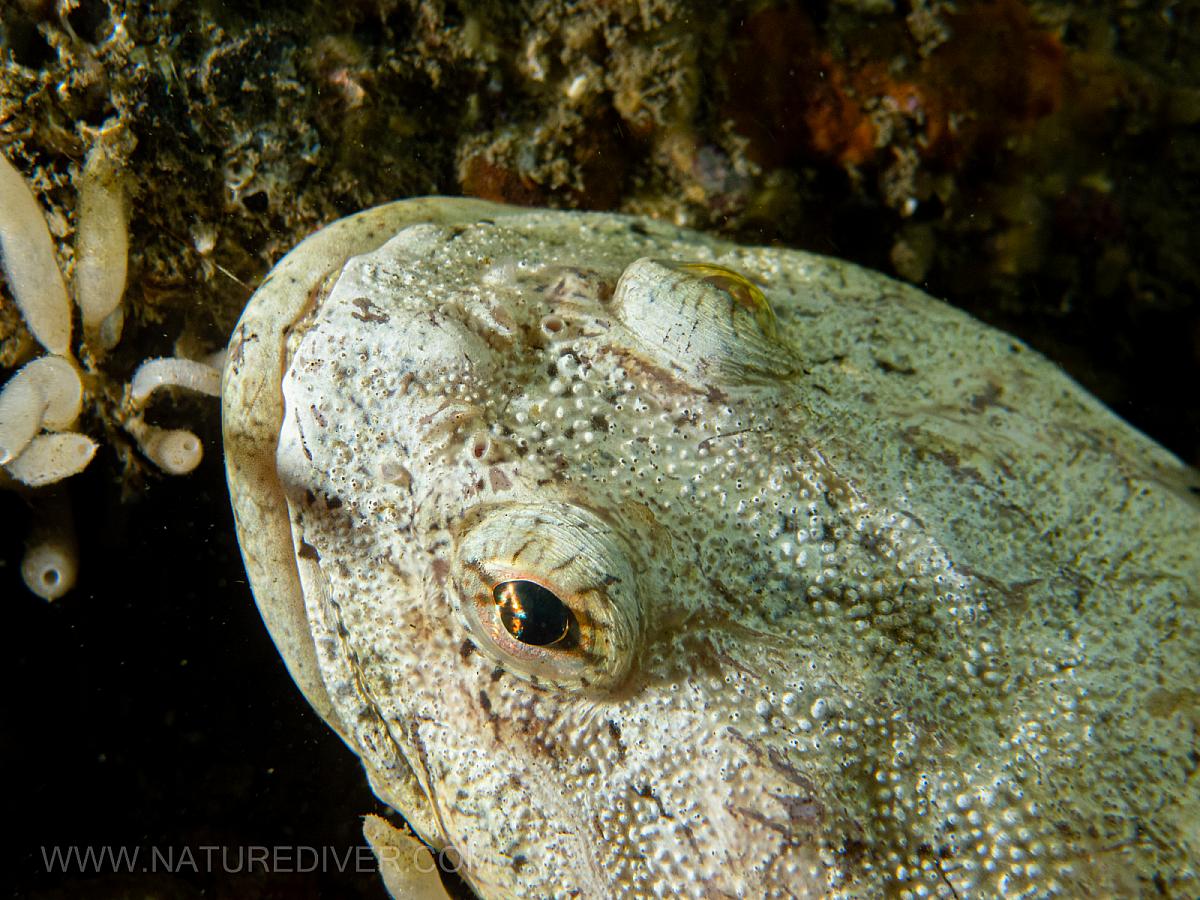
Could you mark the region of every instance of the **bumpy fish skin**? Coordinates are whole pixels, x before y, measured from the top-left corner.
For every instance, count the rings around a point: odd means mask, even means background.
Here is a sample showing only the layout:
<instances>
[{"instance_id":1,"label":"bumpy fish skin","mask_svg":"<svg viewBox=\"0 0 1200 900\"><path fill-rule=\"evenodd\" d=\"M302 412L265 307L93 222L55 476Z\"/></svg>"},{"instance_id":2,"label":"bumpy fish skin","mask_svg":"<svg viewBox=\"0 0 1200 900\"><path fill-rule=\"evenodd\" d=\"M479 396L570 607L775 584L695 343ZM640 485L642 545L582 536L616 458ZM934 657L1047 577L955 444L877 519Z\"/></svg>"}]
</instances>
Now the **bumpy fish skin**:
<instances>
[{"instance_id":1,"label":"bumpy fish skin","mask_svg":"<svg viewBox=\"0 0 1200 900\"><path fill-rule=\"evenodd\" d=\"M464 876L482 898L550 896L826 897L1198 895L1198 752L1200 516L1195 473L1116 417L1028 347L909 287L849 264L796 251L742 247L651 221L610 215L520 210L435 198L391 205L336 224L293 252L252 300L232 341L225 387L226 452L240 540L259 606L298 684L362 760L377 795L402 813L429 844L461 853Z\"/></svg>"}]
</instances>

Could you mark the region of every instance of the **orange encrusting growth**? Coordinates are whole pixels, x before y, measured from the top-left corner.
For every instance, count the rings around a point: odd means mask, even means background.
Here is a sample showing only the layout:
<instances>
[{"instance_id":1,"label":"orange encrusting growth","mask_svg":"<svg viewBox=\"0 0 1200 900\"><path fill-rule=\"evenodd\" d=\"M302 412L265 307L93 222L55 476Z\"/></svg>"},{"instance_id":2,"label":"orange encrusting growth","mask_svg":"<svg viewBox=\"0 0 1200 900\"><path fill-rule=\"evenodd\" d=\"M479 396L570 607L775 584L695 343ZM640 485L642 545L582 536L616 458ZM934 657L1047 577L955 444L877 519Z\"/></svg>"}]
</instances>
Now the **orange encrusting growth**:
<instances>
[{"instance_id":1,"label":"orange encrusting growth","mask_svg":"<svg viewBox=\"0 0 1200 900\"><path fill-rule=\"evenodd\" d=\"M842 55L834 51L804 12L793 8L767 8L746 19L725 66L730 92L724 112L750 141L750 154L763 165L781 165L802 154L831 160L843 166L860 166L876 160L891 143L911 139L921 157L957 166L976 149L1026 131L1062 106L1067 72L1067 55L1057 36L1039 27L1020 0L996 0L948 16L949 38L914 65L896 66L897 59L915 58L908 36L895 27L865 31L862 44Z\"/></svg>"}]
</instances>

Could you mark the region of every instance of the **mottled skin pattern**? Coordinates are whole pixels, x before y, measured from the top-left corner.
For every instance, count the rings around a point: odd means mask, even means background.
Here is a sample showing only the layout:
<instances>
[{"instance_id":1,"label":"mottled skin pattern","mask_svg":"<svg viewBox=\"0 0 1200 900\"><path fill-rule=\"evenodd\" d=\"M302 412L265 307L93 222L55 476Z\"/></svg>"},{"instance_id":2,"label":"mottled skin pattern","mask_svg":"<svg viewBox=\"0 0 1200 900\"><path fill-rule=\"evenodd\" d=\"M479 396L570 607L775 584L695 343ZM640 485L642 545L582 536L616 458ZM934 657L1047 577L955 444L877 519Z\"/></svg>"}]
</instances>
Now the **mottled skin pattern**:
<instances>
[{"instance_id":1,"label":"mottled skin pattern","mask_svg":"<svg viewBox=\"0 0 1200 900\"><path fill-rule=\"evenodd\" d=\"M453 845L480 897L894 897L1195 896L1200 890L1196 759L1200 511L1194 473L1112 415L1029 349L908 287L844 263L791 251L740 248L652 222L610 216L502 211L493 221L415 225L321 283L296 284L312 298L285 336L282 429L272 453L291 524L291 546L256 547L256 518L239 507L239 531L253 577L257 553L293 554L321 687L305 691L362 759L375 790L435 846ZM544 585L572 611L576 629L561 646L530 647L500 625L491 585L520 577ZM735 280L663 262L721 262L763 288L775 317L755 306ZM240 344L264 338L245 322L234 339L230 380L243 378ZM255 499L230 454L234 503ZM227 433L243 414L227 389Z\"/></svg>"}]
</instances>

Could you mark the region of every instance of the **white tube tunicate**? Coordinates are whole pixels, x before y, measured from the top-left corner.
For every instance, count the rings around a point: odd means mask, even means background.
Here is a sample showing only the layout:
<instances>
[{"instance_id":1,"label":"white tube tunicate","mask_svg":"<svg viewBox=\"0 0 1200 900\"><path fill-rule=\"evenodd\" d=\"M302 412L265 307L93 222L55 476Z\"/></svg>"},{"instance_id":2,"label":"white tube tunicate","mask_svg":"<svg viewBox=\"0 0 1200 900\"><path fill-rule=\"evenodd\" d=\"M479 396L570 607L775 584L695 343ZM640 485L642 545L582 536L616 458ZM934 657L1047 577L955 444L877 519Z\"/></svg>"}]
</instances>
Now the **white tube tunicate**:
<instances>
[{"instance_id":1,"label":"white tube tunicate","mask_svg":"<svg viewBox=\"0 0 1200 900\"><path fill-rule=\"evenodd\" d=\"M130 397L135 406L142 406L153 391L164 386L173 386L213 396L220 396L221 371L205 363L179 358L157 358L142 363L136 371L131 382Z\"/></svg>"},{"instance_id":2,"label":"white tube tunicate","mask_svg":"<svg viewBox=\"0 0 1200 900\"><path fill-rule=\"evenodd\" d=\"M97 444L85 435L72 432L44 434L35 437L17 458L5 466L6 471L15 479L30 487L38 487L58 481L81 472L90 462L97 449Z\"/></svg>"},{"instance_id":3,"label":"white tube tunicate","mask_svg":"<svg viewBox=\"0 0 1200 900\"><path fill-rule=\"evenodd\" d=\"M22 176L4 155L0 153L0 259L14 300L32 334L49 352L62 356L70 355L71 331L71 309L47 224L37 200Z\"/></svg>"},{"instance_id":4,"label":"white tube tunicate","mask_svg":"<svg viewBox=\"0 0 1200 900\"><path fill-rule=\"evenodd\" d=\"M228 347L223 347L207 355L204 359L204 363L214 368L219 372L223 371L228 355Z\"/></svg>"},{"instance_id":5,"label":"white tube tunicate","mask_svg":"<svg viewBox=\"0 0 1200 900\"><path fill-rule=\"evenodd\" d=\"M120 304L126 285L128 250L128 207L122 180L110 155L98 144L89 153L79 181L78 225L76 239L75 297L81 311L85 339L92 345L108 351L120 338L123 316Z\"/></svg>"},{"instance_id":6,"label":"white tube tunicate","mask_svg":"<svg viewBox=\"0 0 1200 900\"><path fill-rule=\"evenodd\" d=\"M394 827L383 818L375 815L366 815L363 821L363 834L378 862L378 867L389 896L408 898L434 898L447 896L439 875L439 865L432 853L415 835Z\"/></svg>"},{"instance_id":7,"label":"white tube tunicate","mask_svg":"<svg viewBox=\"0 0 1200 900\"><path fill-rule=\"evenodd\" d=\"M176 475L188 474L198 466L203 456L203 446L198 437L189 431L181 429L165 429L150 425L139 418L127 422L125 428L136 440L143 454L167 474Z\"/></svg>"},{"instance_id":8,"label":"white tube tunicate","mask_svg":"<svg viewBox=\"0 0 1200 900\"><path fill-rule=\"evenodd\" d=\"M47 355L29 362L15 377L26 375L38 384L47 403L41 424L44 428L55 431L66 430L72 426L79 415L82 403L82 383L78 369L72 361L61 356Z\"/></svg>"},{"instance_id":9,"label":"white tube tunicate","mask_svg":"<svg viewBox=\"0 0 1200 900\"><path fill-rule=\"evenodd\" d=\"M58 541L51 540L46 542L34 544L29 547L21 563L22 577L30 591L48 601L56 600L72 588L75 582L77 573L77 558L72 548L65 547Z\"/></svg>"},{"instance_id":10,"label":"white tube tunicate","mask_svg":"<svg viewBox=\"0 0 1200 900\"><path fill-rule=\"evenodd\" d=\"M62 430L70 427L79 414L82 398L82 385L78 371L69 360L57 356L44 356L29 363L16 373L0 391L0 466L17 458L43 427L52 430Z\"/></svg>"},{"instance_id":11,"label":"white tube tunicate","mask_svg":"<svg viewBox=\"0 0 1200 900\"><path fill-rule=\"evenodd\" d=\"M118 343L123 330L124 318L124 309L120 305L101 321L96 337L92 340L95 345L104 349L110 349Z\"/></svg>"},{"instance_id":12,"label":"white tube tunicate","mask_svg":"<svg viewBox=\"0 0 1200 900\"><path fill-rule=\"evenodd\" d=\"M20 455L40 430L47 402L36 382L18 373L6 383L0 394L0 466L9 463Z\"/></svg>"},{"instance_id":13,"label":"white tube tunicate","mask_svg":"<svg viewBox=\"0 0 1200 900\"><path fill-rule=\"evenodd\" d=\"M30 591L48 601L53 601L67 593L75 584L78 571L78 551L71 511L65 496L52 496L45 499L35 507L35 523L21 565L22 578Z\"/></svg>"}]
</instances>

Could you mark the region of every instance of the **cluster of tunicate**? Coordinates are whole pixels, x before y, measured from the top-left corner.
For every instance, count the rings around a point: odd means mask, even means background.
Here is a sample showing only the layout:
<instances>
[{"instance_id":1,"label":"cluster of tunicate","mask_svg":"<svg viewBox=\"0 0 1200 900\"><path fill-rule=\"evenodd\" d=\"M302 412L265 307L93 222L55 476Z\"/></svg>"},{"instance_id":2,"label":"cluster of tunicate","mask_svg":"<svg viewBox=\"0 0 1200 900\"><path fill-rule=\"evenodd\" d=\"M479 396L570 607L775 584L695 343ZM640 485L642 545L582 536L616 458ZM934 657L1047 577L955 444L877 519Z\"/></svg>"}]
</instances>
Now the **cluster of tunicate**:
<instances>
[{"instance_id":1,"label":"cluster of tunicate","mask_svg":"<svg viewBox=\"0 0 1200 900\"><path fill-rule=\"evenodd\" d=\"M18 489L39 489L80 473L90 463L98 447L94 439L75 429L85 398L85 375L119 340L124 318L122 305L128 256L128 205L124 184L103 131L87 157L79 177L78 225L76 234L74 296L81 313L85 367L76 358L72 341L73 313L49 231L35 195L12 163L0 153L0 256L10 292L26 324L46 353L20 368L0 390L0 466ZM141 411L152 389L168 383L216 396L219 392L219 368L203 363L172 359L147 362L135 376L122 424L148 458L169 474L189 473L199 462L202 450L198 438L184 430L167 431L145 423ZM62 498L52 500L34 497L35 526L21 569L29 590L50 601L72 589L76 575L75 541L68 507Z\"/></svg>"},{"instance_id":2,"label":"cluster of tunicate","mask_svg":"<svg viewBox=\"0 0 1200 900\"><path fill-rule=\"evenodd\" d=\"M80 411L82 384L71 346L71 313L66 288L56 262L50 234L33 194L8 160L0 155L0 253L12 295L29 328L48 355L27 365L6 383L0 397L0 462L13 477L34 488L79 472L90 461L96 445L82 435L66 439Z\"/></svg>"}]
</instances>

